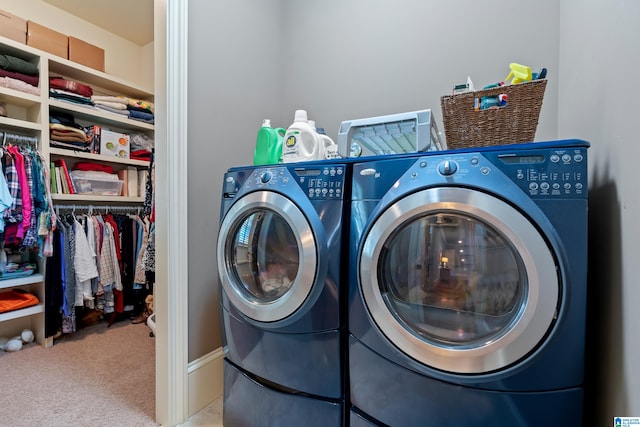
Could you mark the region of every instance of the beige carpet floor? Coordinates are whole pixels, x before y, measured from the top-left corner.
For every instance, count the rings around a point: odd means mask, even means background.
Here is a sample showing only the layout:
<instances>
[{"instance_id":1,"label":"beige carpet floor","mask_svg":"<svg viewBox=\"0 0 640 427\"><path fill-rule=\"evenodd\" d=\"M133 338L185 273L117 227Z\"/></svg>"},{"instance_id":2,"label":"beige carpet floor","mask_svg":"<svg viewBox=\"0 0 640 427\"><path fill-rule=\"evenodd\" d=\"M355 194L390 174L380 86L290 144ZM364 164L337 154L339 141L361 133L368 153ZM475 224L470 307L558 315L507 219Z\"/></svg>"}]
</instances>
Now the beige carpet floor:
<instances>
[{"instance_id":1,"label":"beige carpet floor","mask_svg":"<svg viewBox=\"0 0 640 427\"><path fill-rule=\"evenodd\" d=\"M138 427L155 426L155 339L149 336L150 329L144 324L131 324L128 320L117 322L109 328L105 321L82 329L75 334L65 335L50 348L46 349L34 343L24 346L22 350L14 353L0 352L0 427L24 427L127 426Z\"/></svg>"}]
</instances>

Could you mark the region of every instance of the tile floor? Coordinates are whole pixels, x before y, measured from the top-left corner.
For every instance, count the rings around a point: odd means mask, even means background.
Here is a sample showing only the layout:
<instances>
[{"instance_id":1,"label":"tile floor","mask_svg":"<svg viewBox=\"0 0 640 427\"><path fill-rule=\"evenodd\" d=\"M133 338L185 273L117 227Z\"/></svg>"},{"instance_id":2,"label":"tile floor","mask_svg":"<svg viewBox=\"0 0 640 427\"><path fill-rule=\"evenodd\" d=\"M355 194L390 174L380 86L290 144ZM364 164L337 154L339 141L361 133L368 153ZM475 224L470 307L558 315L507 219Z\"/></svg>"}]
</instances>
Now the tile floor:
<instances>
[{"instance_id":1,"label":"tile floor","mask_svg":"<svg viewBox=\"0 0 640 427\"><path fill-rule=\"evenodd\" d=\"M192 416L184 423L179 426L181 427L223 427L222 418L222 410L223 398L221 397L216 400Z\"/></svg>"}]
</instances>

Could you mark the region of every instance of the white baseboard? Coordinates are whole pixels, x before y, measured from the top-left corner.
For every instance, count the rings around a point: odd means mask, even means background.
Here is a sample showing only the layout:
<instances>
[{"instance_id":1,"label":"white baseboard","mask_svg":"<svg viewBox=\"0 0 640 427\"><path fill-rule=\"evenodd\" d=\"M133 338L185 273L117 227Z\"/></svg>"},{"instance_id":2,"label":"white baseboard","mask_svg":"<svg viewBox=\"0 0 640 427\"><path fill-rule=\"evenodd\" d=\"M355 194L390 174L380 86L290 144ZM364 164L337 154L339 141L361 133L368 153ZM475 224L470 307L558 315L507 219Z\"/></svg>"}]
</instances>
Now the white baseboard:
<instances>
[{"instance_id":1,"label":"white baseboard","mask_svg":"<svg viewBox=\"0 0 640 427\"><path fill-rule=\"evenodd\" d=\"M188 365L188 416L190 417L218 398L223 394L223 362L224 354L222 348L219 348L214 351L195 360Z\"/></svg>"}]
</instances>

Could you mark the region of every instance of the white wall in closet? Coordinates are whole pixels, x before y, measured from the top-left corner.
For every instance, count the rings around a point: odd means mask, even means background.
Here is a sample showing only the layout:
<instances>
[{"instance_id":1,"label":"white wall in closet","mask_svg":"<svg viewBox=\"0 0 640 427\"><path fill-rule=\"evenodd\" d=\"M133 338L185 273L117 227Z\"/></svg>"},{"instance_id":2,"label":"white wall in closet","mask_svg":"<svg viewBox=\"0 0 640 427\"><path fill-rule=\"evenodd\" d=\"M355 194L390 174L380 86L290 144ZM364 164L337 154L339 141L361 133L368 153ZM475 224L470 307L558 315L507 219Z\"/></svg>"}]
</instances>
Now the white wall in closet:
<instances>
[{"instance_id":1,"label":"white wall in closet","mask_svg":"<svg viewBox=\"0 0 640 427\"><path fill-rule=\"evenodd\" d=\"M121 36L106 30L73 14L42 0L0 0L0 8L24 19L30 20L64 34L76 37L105 50L105 72L135 84L150 92L154 90L153 55L153 41L144 45L140 45ZM66 1L70 5L76 2ZM126 9L120 13L129 13ZM152 7L148 13L153 14Z\"/></svg>"}]
</instances>

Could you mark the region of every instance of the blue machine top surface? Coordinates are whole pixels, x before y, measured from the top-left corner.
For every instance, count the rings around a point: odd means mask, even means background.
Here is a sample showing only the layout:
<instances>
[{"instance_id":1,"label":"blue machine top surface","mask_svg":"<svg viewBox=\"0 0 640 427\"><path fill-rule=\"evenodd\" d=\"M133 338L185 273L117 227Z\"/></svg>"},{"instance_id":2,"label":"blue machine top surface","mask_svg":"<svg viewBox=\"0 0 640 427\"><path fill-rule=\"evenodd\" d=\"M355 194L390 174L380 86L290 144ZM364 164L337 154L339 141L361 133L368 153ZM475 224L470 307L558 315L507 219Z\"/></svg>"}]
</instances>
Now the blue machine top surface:
<instances>
[{"instance_id":1,"label":"blue machine top surface","mask_svg":"<svg viewBox=\"0 0 640 427\"><path fill-rule=\"evenodd\" d=\"M587 148L591 145L588 141L577 139L560 140L533 142L515 144L475 147L469 147L461 149L419 152L413 153L382 155L324 160L304 162L278 164L276 165L250 166L251 165L233 167L228 170L229 172L241 170L261 168L296 166L310 167L317 166L321 167L332 164L337 165L342 164L342 165L372 161L401 158L414 157L419 157L427 155L435 155L457 153L478 152L482 153L489 152L519 150L563 148L576 148L580 147Z\"/></svg>"}]
</instances>

